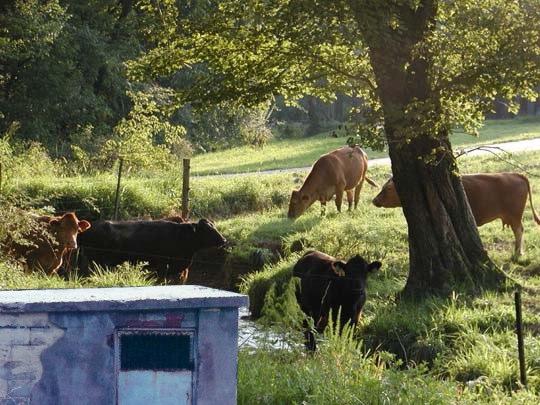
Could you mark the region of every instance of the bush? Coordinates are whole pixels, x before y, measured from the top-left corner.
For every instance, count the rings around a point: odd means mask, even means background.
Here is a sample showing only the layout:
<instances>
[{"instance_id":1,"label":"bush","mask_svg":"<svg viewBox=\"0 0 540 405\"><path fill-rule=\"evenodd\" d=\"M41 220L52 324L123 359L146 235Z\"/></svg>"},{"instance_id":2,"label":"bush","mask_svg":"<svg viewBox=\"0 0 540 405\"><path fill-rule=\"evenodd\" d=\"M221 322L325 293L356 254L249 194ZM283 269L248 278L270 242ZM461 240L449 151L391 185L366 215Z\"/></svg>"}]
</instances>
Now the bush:
<instances>
[{"instance_id":1,"label":"bush","mask_svg":"<svg viewBox=\"0 0 540 405\"><path fill-rule=\"evenodd\" d=\"M266 117L266 106L248 108L229 105L220 105L204 111L195 110L188 106L176 113L173 120L187 129L187 138L194 147L196 152L211 152L242 145L263 146L272 136Z\"/></svg>"},{"instance_id":2,"label":"bush","mask_svg":"<svg viewBox=\"0 0 540 405\"><path fill-rule=\"evenodd\" d=\"M243 280L240 286L240 291L249 296L250 311L253 317L257 318L263 315L265 304L269 305L266 311L267 315L276 309L272 308L275 303L280 301L289 302L288 295L290 292L288 285L292 277L292 268L298 259L299 255L293 255L280 261L274 265L265 266L264 270L257 272L248 274ZM278 313L286 317L294 318L296 309L292 306L287 305ZM283 313L288 310L292 311L289 314ZM272 320L277 320L273 317Z\"/></svg>"},{"instance_id":3,"label":"bush","mask_svg":"<svg viewBox=\"0 0 540 405\"><path fill-rule=\"evenodd\" d=\"M306 129L306 125L302 123L298 122L281 122L276 124L276 130L280 139L298 139L304 137Z\"/></svg>"}]
</instances>

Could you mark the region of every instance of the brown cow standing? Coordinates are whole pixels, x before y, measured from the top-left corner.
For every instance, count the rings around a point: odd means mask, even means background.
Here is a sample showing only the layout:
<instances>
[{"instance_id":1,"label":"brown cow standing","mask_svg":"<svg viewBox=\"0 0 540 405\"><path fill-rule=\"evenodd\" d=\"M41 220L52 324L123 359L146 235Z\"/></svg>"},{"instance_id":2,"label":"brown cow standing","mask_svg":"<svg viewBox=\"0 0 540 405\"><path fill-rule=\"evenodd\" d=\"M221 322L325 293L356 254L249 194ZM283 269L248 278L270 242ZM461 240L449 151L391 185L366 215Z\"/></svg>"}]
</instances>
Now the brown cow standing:
<instances>
[{"instance_id":1,"label":"brown cow standing","mask_svg":"<svg viewBox=\"0 0 540 405\"><path fill-rule=\"evenodd\" d=\"M481 226L496 219L501 219L504 226L511 226L515 236L515 255L519 256L523 250L523 229L522 218L528 195L535 222L540 225L540 219L533 206L531 188L526 176L516 173L485 173L481 174L462 175L462 182L477 226ZM389 208L400 207L401 203L393 181L391 177L382 188L380 192L373 200L374 206Z\"/></svg>"},{"instance_id":2,"label":"brown cow standing","mask_svg":"<svg viewBox=\"0 0 540 405\"><path fill-rule=\"evenodd\" d=\"M90 228L90 223L84 220L79 221L75 214L71 212L58 217L46 216L36 216L33 218L39 225L37 229L25 238L33 245L23 245L15 242L10 245L8 249L16 256L20 258L24 258L27 268L31 270L36 269L44 270L48 275L55 272L61 267L63 260L63 256L68 252L77 248L77 234Z\"/></svg>"},{"instance_id":3,"label":"brown cow standing","mask_svg":"<svg viewBox=\"0 0 540 405\"><path fill-rule=\"evenodd\" d=\"M353 200L353 190L354 192L354 209L358 204L360 192L365 179L371 185L377 187L376 183L366 177L367 165L367 154L358 146L350 147L346 146L323 155L316 161L301 188L292 192L288 214L288 218L296 218L303 214L316 200L320 201L323 215L325 211L326 203L336 194L335 204L340 213L344 191L346 192L349 207L351 211Z\"/></svg>"}]
</instances>

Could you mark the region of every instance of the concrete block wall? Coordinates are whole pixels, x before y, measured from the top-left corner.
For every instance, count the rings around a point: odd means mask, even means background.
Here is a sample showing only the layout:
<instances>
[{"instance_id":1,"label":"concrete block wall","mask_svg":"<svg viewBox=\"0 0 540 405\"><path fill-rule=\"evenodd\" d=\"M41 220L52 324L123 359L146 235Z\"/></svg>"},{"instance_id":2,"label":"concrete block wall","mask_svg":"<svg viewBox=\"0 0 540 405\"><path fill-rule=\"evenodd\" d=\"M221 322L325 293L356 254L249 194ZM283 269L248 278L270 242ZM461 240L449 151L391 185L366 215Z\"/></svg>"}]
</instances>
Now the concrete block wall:
<instances>
[{"instance_id":1,"label":"concrete block wall","mask_svg":"<svg viewBox=\"0 0 540 405\"><path fill-rule=\"evenodd\" d=\"M31 391L35 384L41 379L43 372L40 356L44 350L54 344L64 333L62 329L49 322L47 313L30 313L28 314L0 314L0 405L23 404L29 404Z\"/></svg>"},{"instance_id":2,"label":"concrete block wall","mask_svg":"<svg viewBox=\"0 0 540 405\"><path fill-rule=\"evenodd\" d=\"M194 405L232 405L236 403L238 307L247 305L247 297L232 293L194 286L157 287L34 291L0 291L0 405L96 405L121 403L121 394L130 390L121 391L116 383L123 371L118 371L118 333L146 333L150 331L189 332L193 337L193 378L191 382L192 397L187 403ZM143 389L151 393L160 390L156 383L150 382ZM170 394L163 403L176 403ZM149 372L159 371L150 367Z\"/></svg>"}]
</instances>

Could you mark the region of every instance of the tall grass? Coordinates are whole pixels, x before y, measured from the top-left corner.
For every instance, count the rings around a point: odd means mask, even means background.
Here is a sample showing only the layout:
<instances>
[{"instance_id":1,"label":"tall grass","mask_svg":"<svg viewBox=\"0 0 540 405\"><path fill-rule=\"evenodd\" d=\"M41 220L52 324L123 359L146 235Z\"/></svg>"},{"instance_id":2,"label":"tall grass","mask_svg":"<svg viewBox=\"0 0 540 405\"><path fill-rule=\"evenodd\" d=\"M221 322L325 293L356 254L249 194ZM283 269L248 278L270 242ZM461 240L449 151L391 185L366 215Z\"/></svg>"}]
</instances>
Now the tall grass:
<instances>
[{"instance_id":1,"label":"tall grass","mask_svg":"<svg viewBox=\"0 0 540 405\"><path fill-rule=\"evenodd\" d=\"M226 222L230 228L245 230L244 237L252 240L258 236L281 241L283 256L278 262L269 264L262 270L245 277L239 289L249 295L253 314L273 323L299 315L297 306L287 296L294 264L305 249L318 249L341 258L347 258L356 253L384 262L381 271L368 280L368 298L357 333L362 342L360 353L354 354L347 349L347 355L359 361L353 364L341 357L339 350L324 348L313 357L294 352L280 353L260 351L242 353L240 365L242 400L253 397L264 403L392 403L537 403L540 389L540 298L540 230L534 221L528 204L524 214L526 254L515 262L511 260L514 238L511 231L503 228L498 221L479 228L482 239L492 258L513 278L524 286L524 299L527 368L529 380L529 391L522 390L519 382L512 291L484 292L473 297L456 294L448 298L434 298L420 302L398 301L395 296L403 287L407 274L408 245L405 221L400 209L377 209L368 203L374 192L368 189L363 191L360 209L354 212L338 214L331 210L329 215L321 219L317 208L310 209L297 223L280 223L283 212L269 212L261 223L250 226L242 222L241 218ZM535 202L540 200L540 152L535 152L497 159L489 156L461 160L461 172L508 171L526 171L529 175ZM269 397L265 397L263 391L269 386L247 381L247 374L271 381ZM271 223L279 223L280 233L268 232ZM381 357L394 359L379 370ZM373 173L379 182L385 176L382 169ZM251 361L259 362L259 370L254 370ZM362 370L362 378L355 374L357 369ZM372 396L362 391L368 386ZM343 364L350 373L341 372ZM340 341L341 350L348 344Z\"/></svg>"},{"instance_id":2,"label":"tall grass","mask_svg":"<svg viewBox=\"0 0 540 405\"><path fill-rule=\"evenodd\" d=\"M384 351L368 352L362 342L354 338L353 330L346 325L341 334L336 333L337 328L327 331L316 353L309 355L292 345L286 350L271 349L267 347L241 350L239 359L238 404L245 404L390 404L474 404L478 403L515 404L537 403L537 397L534 390L527 391L521 390L510 394L494 381L487 378L468 383L463 383L442 377L422 365L405 365L393 355Z\"/></svg>"},{"instance_id":3,"label":"tall grass","mask_svg":"<svg viewBox=\"0 0 540 405\"><path fill-rule=\"evenodd\" d=\"M27 273L15 263L9 262L2 260L0 263L0 290L7 289L40 289L98 287L144 286L154 285L156 282L155 278L144 269L144 265L134 265L124 264L111 269L100 269L90 276L84 278L77 275L76 272L64 277L56 274L48 275L43 272L36 271L32 273Z\"/></svg>"},{"instance_id":4,"label":"tall grass","mask_svg":"<svg viewBox=\"0 0 540 405\"><path fill-rule=\"evenodd\" d=\"M284 323L286 329L298 328L302 316L294 299L294 284L291 280L291 269L298 258L306 249L318 249L341 258L347 258L358 253L371 260L377 259L383 261L383 269L368 279L368 298L357 333L360 343L349 332L341 336L331 332L324 339L319 352L310 357L297 347L301 345L299 338L284 351L269 347L240 351L238 403L388 404L449 403L537 403L540 377L540 230L532 221L530 207L526 208L524 221L526 254L516 262L511 261L513 234L496 222L480 228L481 236L491 256L510 275L524 286L524 310L526 333L526 354L530 391L519 390L513 322L514 316L510 292L481 293L474 297L455 295L447 299L435 298L420 303L402 302L395 298L407 278L408 254L406 223L400 209L377 209L369 203L378 190L367 187L362 192L359 210L339 213L331 206L326 217L319 217L319 207L315 205L296 221L287 220L285 210L290 189L298 184L295 176L283 174L265 177L256 177L194 180L192 205L197 216L216 216L218 227L233 244L231 264L246 270L240 289L249 294L254 315L261 315L267 324ZM114 177L95 177L96 184L84 178L66 179L37 178L8 183L6 192L14 194L25 192L29 199L41 200L36 206L52 204L67 208L68 200L82 201L95 217L110 215L105 206L111 203ZM12 264L0 262L0 288L51 288L95 286L148 285L156 281L140 266L124 266L111 270L100 270L87 279L75 274L66 279L37 273L27 274ZM180 188L177 177L171 175L155 180L126 178L123 191L122 213L126 217L165 215L178 206ZM460 158L462 172L518 170L508 159L499 160L492 157ZM517 155L510 159L529 173L535 200L540 205L540 152ZM381 167L369 172L380 184L389 175L389 168ZM261 264L250 264L253 252L265 264L260 272L250 272Z\"/></svg>"}]
</instances>

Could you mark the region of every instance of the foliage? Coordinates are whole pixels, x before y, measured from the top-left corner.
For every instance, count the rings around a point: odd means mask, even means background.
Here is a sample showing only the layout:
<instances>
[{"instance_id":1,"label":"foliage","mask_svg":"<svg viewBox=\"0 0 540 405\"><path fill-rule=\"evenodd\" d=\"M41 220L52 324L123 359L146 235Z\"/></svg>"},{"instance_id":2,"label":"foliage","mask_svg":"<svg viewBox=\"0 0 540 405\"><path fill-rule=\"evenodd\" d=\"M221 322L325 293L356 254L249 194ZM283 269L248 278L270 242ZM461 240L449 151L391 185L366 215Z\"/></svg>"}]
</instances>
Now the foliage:
<instances>
[{"instance_id":1,"label":"foliage","mask_svg":"<svg viewBox=\"0 0 540 405\"><path fill-rule=\"evenodd\" d=\"M237 258L250 247L278 245L282 259L258 272L246 276L241 290L250 293L250 300L263 316L265 324L288 332L280 350L274 349L275 333L268 337L273 340L255 349L240 349L238 397L240 403L313 403L317 404L368 403L535 403L540 387L540 348L537 332L540 321L537 294L540 287L540 235L527 205L524 218L526 252L519 262L511 262L512 234L495 222L479 228L485 244L498 264L525 287L524 312L529 390L519 389L515 343L512 292L482 293L472 298L456 294L448 299L432 298L421 303L394 300L405 281L408 249L404 217L399 210L381 209L370 206L370 200L377 190L363 189L359 210L352 213L337 214L332 206L325 218L320 218L317 206L293 223L285 217L286 198L281 207L217 220L217 226L235 246L231 254ZM356 253L382 260L384 268L368 280L368 297L359 329L354 340L349 329L343 336L331 331L321 338L320 351L313 355L304 354L298 323L302 318L294 299L294 283L290 282L291 269L301 252L295 253L299 245L301 249L315 248L344 258ZM26 274L15 265L0 260L0 288L46 288L127 285L147 285L154 282L142 268L124 265L117 269L97 271L91 278L47 276L40 273ZM192 183L194 189L199 190L198 201L206 201L228 189L231 195L227 201L219 200L224 212L238 212L233 194L250 187L248 194L264 205L272 191L286 196L294 181L289 174L248 177L239 182L237 178L197 179ZM171 209L179 196L166 197L179 178L133 179L128 176L125 185L125 216L156 208ZM540 188L538 151L498 159L492 156L462 158L462 169L467 172L517 170L528 171L535 199ZM56 189L67 199L69 189L90 201L95 201L114 190L114 177L87 177L66 179L34 178L37 184L50 182L43 198ZM370 174L379 184L388 176L389 167L370 168ZM5 209L4 220L16 219L12 212Z\"/></svg>"},{"instance_id":2,"label":"foliage","mask_svg":"<svg viewBox=\"0 0 540 405\"><path fill-rule=\"evenodd\" d=\"M488 5L478 0L323 1L310 3L281 0L239 2L235 0L211 3L201 19L185 18L175 2L166 2L163 8L148 10L150 14L160 13L165 16L162 29L151 34L157 47L129 66L133 79L154 77L170 74L180 66L197 65L205 68L195 70L192 85L176 90L179 103L207 106L233 101L248 106L270 101L277 93L292 101L305 94L332 101L338 92L360 96L369 110L365 117L369 135L361 139L380 149L385 141L389 148L397 189L410 230L410 276L405 288L408 295L448 294L457 284L470 291L490 279L493 287L499 286L504 279L483 248L470 210L461 210L466 198L463 188L456 180L457 165L448 136L458 124L470 133L476 131L497 94L510 99L521 94L531 97L540 78L540 9L538 0L512 1L490 0ZM315 118L310 125L318 127Z\"/></svg>"},{"instance_id":3,"label":"foliage","mask_svg":"<svg viewBox=\"0 0 540 405\"><path fill-rule=\"evenodd\" d=\"M397 54L428 55L431 99L420 104L410 103L410 113L422 114L426 127L436 121L449 128L457 124L474 133L484 112L490 111L495 94L511 101L517 93L534 99L534 88L540 80L538 65L538 33L535 29L539 20L537 0L522 2L462 0L447 2L345 2L319 2L311 5L279 0L261 3L255 0L248 3L231 0L210 4L202 18L193 19L175 8L174 2L165 2L158 12L169 17L162 19L162 27L151 32L150 36L158 45L129 66L131 75L138 79L171 73L181 66L203 64L206 68L195 72L196 79L190 87L178 91L180 99L204 105L230 100L252 105L267 100L277 93L293 101L306 93L330 99L338 92L362 96L372 111L371 124L380 123L382 116L380 94L375 92L375 78L371 67L378 62L373 52L381 40ZM410 33L409 19L429 12L432 6L436 9L432 27L423 32L419 25L416 33ZM145 9L149 14L157 13L158 9L149 6ZM405 65L398 68L410 72L412 67ZM413 36L414 44L409 44L407 35Z\"/></svg>"},{"instance_id":4,"label":"foliage","mask_svg":"<svg viewBox=\"0 0 540 405\"><path fill-rule=\"evenodd\" d=\"M0 289L33 289L56 288L67 288L133 286L147 286L155 284L155 280L149 276L147 272L143 270L141 265L131 266L126 264L119 266L115 269L101 271L87 278L82 278L75 274L70 274L66 279L56 274L48 275L42 272L26 273L17 265L0 259Z\"/></svg>"},{"instance_id":5,"label":"foliage","mask_svg":"<svg viewBox=\"0 0 540 405\"><path fill-rule=\"evenodd\" d=\"M125 119L121 120L115 128L115 136L104 143L102 153L102 158L111 163L120 158L124 160L131 169L151 169L163 167L170 163L173 151L178 158L188 158L191 153L191 149L188 143L182 139L185 133L184 127L172 124L167 121L167 116L162 113L156 97L167 97L167 93L163 94L151 94L140 92L130 94L133 104L133 108Z\"/></svg>"},{"instance_id":6,"label":"foliage","mask_svg":"<svg viewBox=\"0 0 540 405\"><path fill-rule=\"evenodd\" d=\"M240 145L257 146L262 146L272 137L267 121L267 112L264 106L249 108L237 107L233 105L225 104L214 107L200 110L186 106L174 114L173 120L186 127L186 136L194 146L195 150L203 153L212 151L221 150Z\"/></svg>"},{"instance_id":7,"label":"foliage","mask_svg":"<svg viewBox=\"0 0 540 405\"><path fill-rule=\"evenodd\" d=\"M74 0L40 0L3 2L0 13L0 57L2 64L0 71L0 131L4 131L14 121L20 122L21 126L18 136L24 139L38 140L57 155L69 155L66 145L71 142L70 135L89 127L95 136L105 135L129 109L129 102L126 98L127 81L124 76L122 61L135 56L140 48L135 18L129 2L119 2L111 0L93 0L89 2Z\"/></svg>"},{"instance_id":8,"label":"foliage","mask_svg":"<svg viewBox=\"0 0 540 405\"><path fill-rule=\"evenodd\" d=\"M508 382L515 384L517 368L514 360L508 363L512 346L509 332L497 335L487 332L483 337L484 342L496 341L498 345L495 349L503 358L487 355L490 346L476 340L477 333L470 340L467 334L470 330L466 317L459 320L465 321L458 339L450 334L444 336L448 339L445 356L440 358L435 369L419 364L406 363L378 347L376 351L367 350L361 341L353 338L353 331L346 325L342 334L336 333L336 329L327 331L320 341L318 352L312 355L305 355L297 341L289 342L288 350L278 350L263 345L256 349L244 349L240 351L238 397L240 403L280 403L351 404L356 403L377 404L458 403L468 404L485 403L510 404L533 403L537 400L537 377L532 378L529 390L508 391ZM486 353L481 365L487 373L481 374L479 378L460 380L448 379L441 375L441 370L453 370L455 365L446 363L453 358L452 352L462 344L468 347L469 342L477 342L470 347L472 351L463 356L455 356L458 362L470 357L471 366L478 353ZM413 313L413 309L395 321L405 324L410 321L422 328L430 326L415 320L415 315L427 309L422 307ZM510 373L511 378L505 382L498 379L497 372L491 372L505 362L504 372ZM463 307L455 310L464 312L468 315L473 314L474 308ZM442 327L446 321L443 313L434 320ZM387 333L390 339L394 336L393 325L388 323ZM403 349L408 349L407 342L403 341ZM369 336L369 331L362 331L364 336ZM538 340L530 338L529 345ZM439 302L443 310L448 307Z\"/></svg>"}]
</instances>

